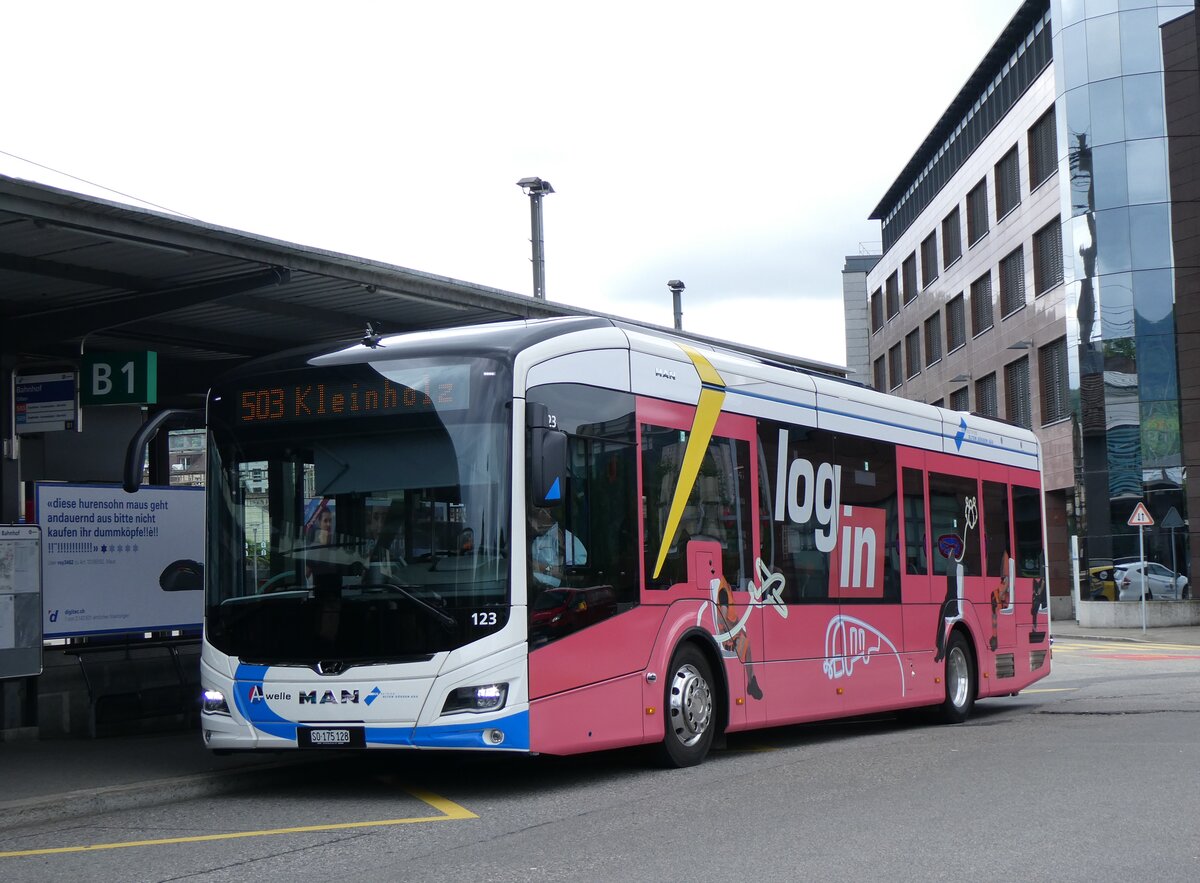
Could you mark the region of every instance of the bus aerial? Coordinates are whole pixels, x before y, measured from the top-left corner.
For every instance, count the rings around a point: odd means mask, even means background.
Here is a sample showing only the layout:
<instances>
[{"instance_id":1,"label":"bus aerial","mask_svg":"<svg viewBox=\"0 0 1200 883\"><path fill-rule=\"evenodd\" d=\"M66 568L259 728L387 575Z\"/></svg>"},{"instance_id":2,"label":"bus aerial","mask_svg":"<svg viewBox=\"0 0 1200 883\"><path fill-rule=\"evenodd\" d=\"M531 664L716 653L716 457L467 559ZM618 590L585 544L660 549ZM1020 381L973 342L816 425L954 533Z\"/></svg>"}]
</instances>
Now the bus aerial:
<instances>
[{"instance_id":1,"label":"bus aerial","mask_svg":"<svg viewBox=\"0 0 1200 883\"><path fill-rule=\"evenodd\" d=\"M925 707L947 722L964 721L978 698L1014 695L1050 672L1039 444L1028 429L885 395L838 379L678 335L603 318L582 317L510 322L377 338L323 353L272 357L231 373L209 392L202 734L210 749L405 748L565 754L651 744L669 766L695 765L731 731Z\"/></svg>"}]
</instances>

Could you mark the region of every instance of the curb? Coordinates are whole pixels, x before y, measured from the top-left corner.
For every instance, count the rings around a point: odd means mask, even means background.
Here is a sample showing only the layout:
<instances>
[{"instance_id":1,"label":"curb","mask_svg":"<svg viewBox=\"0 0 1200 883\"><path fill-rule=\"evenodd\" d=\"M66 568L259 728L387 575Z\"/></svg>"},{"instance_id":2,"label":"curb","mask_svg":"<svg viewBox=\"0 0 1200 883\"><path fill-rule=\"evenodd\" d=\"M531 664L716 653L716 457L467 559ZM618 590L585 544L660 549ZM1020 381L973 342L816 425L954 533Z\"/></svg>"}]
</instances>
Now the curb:
<instances>
[{"instance_id":1,"label":"curb","mask_svg":"<svg viewBox=\"0 0 1200 883\"><path fill-rule=\"evenodd\" d=\"M185 800L246 790L282 777L298 767L306 766L307 762L280 762L268 764L119 785L57 793L50 796L0 803L0 832L32 825L115 811L159 805Z\"/></svg>"}]
</instances>

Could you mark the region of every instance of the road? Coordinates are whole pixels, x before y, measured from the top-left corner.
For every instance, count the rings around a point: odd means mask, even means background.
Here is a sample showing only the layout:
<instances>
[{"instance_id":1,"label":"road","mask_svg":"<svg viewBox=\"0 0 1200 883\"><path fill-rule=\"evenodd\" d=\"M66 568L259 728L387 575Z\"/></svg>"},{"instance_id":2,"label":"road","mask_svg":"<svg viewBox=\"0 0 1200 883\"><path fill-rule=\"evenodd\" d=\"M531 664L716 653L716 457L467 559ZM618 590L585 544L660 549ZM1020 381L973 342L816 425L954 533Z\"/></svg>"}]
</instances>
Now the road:
<instances>
[{"instance_id":1,"label":"road","mask_svg":"<svg viewBox=\"0 0 1200 883\"><path fill-rule=\"evenodd\" d=\"M1200 870L1200 647L1153 645L1059 639L1051 676L1020 697L981 702L967 725L944 727L884 719L785 728L730 737L729 747L695 769L655 770L638 750L576 758L481 759L451 755L379 754L329 760L260 783L252 790L0 832L0 880L203 881L594 881L959 880L1192 881Z\"/></svg>"}]
</instances>

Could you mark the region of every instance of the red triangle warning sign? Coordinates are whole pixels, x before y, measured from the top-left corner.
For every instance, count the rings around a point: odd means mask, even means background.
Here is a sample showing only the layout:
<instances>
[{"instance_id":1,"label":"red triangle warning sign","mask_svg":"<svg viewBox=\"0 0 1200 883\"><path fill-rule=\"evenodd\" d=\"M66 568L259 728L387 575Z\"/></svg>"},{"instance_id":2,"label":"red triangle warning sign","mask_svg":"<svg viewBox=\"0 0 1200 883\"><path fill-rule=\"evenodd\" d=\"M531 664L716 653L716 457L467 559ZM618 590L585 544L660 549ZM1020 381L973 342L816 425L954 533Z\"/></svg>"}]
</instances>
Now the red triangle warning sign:
<instances>
[{"instance_id":1,"label":"red triangle warning sign","mask_svg":"<svg viewBox=\"0 0 1200 883\"><path fill-rule=\"evenodd\" d=\"M1135 526L1142 527L1154 525L1154 520L1143 503L1139 502L1136 506L1127 523L1130 526Z\"/></svg>"}]
</instances>

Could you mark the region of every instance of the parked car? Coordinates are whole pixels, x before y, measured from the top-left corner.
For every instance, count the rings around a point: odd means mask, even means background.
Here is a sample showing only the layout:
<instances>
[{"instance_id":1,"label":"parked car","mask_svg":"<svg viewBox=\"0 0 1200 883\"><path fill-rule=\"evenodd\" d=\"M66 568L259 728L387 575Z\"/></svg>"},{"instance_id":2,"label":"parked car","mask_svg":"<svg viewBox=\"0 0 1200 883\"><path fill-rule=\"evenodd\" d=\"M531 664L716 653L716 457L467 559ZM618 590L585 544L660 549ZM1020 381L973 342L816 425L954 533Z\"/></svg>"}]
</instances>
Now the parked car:
<instances>
[{"instance_id":1,"label":"parked car","mask_svg":"<svg viewBox=\"0 0 1200 883\"><path fill-rule=\"evenodd\" d=\"M1088 574L1089 599L1095 601L1115 601L1117 597L1117 588L1113 578L1115 566L1112 562L1102 564L1089 567Z\"/></svg>"},{"instance_id":2,"label":"parked car","mask_svg":"<svg viewBox=\"0 0 1200 883\"><path fill-rule=\"evenodd\" d=\"M1164 566L1155 562L1144 563L1145 573L1142 572L1143 565L1139 562L1117 567L1114 573L1114 580L1118 588L1118 600L1140 600L1143 589L1147 599L1172 600L1187 599L1190 595L1187 577L1181 575L1176 577L1174 573Z\"/></svg>"},{"instance_id":3,"label":"parked car","mask_svg":"<svg viewBox=\"0 0 1200 883\"><path fill-rule=\"evenodd\" d=\"M1118 588L1113 576L1117 569L1141 562L1139 557L1126 557L1113 559L1098 559L1094 558L1090 560L1087 574L1089 594L1089 600L1098 601L1118 601Z\"/></svg>"}]
</instances>

